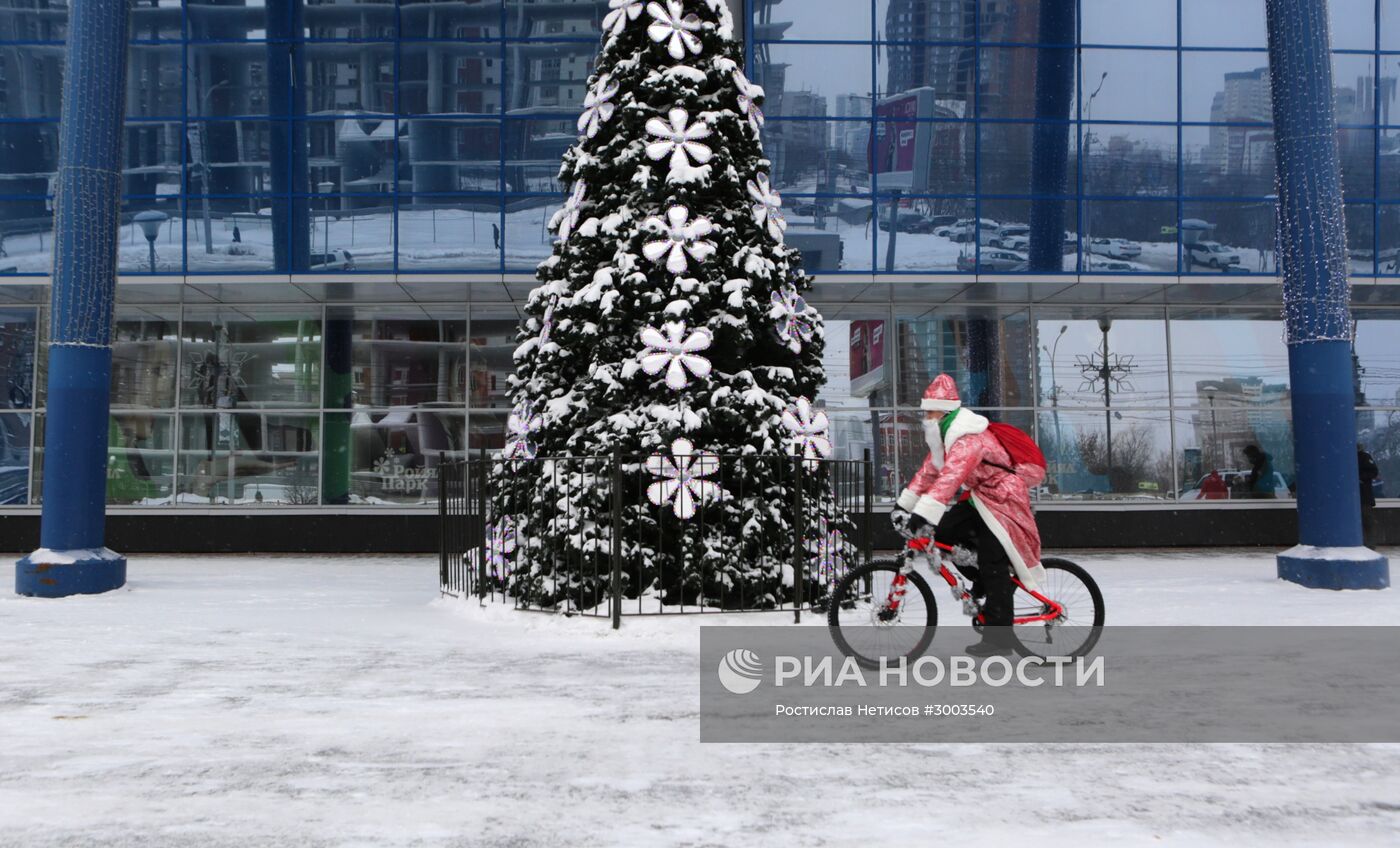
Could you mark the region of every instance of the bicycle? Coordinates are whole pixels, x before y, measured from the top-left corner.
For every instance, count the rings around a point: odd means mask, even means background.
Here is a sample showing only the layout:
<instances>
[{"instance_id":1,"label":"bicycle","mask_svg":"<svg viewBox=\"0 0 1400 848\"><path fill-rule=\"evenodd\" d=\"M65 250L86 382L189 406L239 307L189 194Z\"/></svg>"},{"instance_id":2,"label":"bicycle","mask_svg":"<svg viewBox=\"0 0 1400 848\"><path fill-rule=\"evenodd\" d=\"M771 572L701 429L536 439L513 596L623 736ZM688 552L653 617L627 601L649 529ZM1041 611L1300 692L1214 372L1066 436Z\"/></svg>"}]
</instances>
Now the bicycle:
<instances>
[{"instance_id":1,"label":"bicycle","mask_svg":"<svg viewBox=\"0 0 1400 848\"><path fill-rule=\"evenodd\" d=\"M982 604L975 595L975 576L971 585L963 580L976 566L975 552L925 538L913 538L898 558L876 560L851 570L836 584L828 609L828 626L838 647L865 668L878 669L881 657L914 659L928 649L937 627L937 608L929 581L916 569L921 565L941 577L979 634L985 621ZM1063 558L1042 559L1046 575L1042 585L1032 590L1014 575L1012 646L1019 655L1052 659L1069 659L1086 655L1099 640L1104 620L1104 601L1098 585L1082 567ZM957 575L948 567L951 560Z\"/></svg>"}]
</instances>

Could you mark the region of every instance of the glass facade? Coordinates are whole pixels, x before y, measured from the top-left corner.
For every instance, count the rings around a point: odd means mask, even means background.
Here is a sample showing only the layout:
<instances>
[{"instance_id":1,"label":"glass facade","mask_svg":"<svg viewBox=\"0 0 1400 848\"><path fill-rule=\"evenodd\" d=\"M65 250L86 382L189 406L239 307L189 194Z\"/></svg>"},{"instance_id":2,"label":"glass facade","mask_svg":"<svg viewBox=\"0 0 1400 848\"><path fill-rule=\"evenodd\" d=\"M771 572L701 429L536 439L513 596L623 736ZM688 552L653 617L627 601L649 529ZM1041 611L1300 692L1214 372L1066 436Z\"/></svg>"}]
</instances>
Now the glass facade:
<instances>
[{"instance_id":1,"label":"glass facade","mask_svg":"<svg viewBox=\"0 0 1400 848\"><path fill-rule=\"evenodd\" d=\"M1287 361L1274 277L1274 167L1263 0L1134 0L1080 0L1068 27L1046 34L1036 0L734 0L744 10L750 75L766 88L764 143L789 219L788 237L818 281L810 299L828 319L826 405L840 457L873 454L882 498L892 497L924 455L918 399L931 375L952 372L969 404L1034 433L1051 462L1041 502L1145 502L1289 497L1294 482ZM132 7L119 291L109 434L109 503L144 508L352 505L425 508L436 497L431 470L441 457L502 448L518 304L553 243L546 224L562 203L557 162L571 143L607 0L157 0ZM0 0L0 505L30 505L42 499L46 315L41 304L53 246L51 217L67 4L58 0ZM1400 90L1400 16L1387 0L1332 0L1335 81L1352 273L1360 279L1355 369L1357 426L1382 468L1381 496L1400 495L1400 310L1382 288L1400 275ZM1268 453L1272 486L1243 487L1248 445ZM131 216L148 210L168 216L149 243Z\"/></svg>"}]
</instances>

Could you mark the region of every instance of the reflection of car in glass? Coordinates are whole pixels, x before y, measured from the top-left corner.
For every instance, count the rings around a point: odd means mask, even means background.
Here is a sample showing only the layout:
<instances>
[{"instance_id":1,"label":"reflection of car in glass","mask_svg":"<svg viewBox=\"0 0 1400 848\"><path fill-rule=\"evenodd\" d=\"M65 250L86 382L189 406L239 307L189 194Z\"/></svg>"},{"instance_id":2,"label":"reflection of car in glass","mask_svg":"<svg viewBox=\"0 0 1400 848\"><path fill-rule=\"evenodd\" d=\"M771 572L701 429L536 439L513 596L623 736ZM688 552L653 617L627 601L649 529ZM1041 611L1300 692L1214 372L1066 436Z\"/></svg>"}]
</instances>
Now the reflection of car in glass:
<instances>
[{"instance_id":1,"label":"reflection of car in glass","mask_svg":"<svg viewBox=\"0 0 1400 848\"><path fill-rule=\"evenodd\" d=\"M1204 241L1185 245L1188 257L1192 262L1213 268L1224 269L1232 265L1237 265L1241 263L1241 258L1238 253L1214 241Z\"/></svg>"},{"instance_id":2,"label":"reflection of car in glass","mask_svg":"<svg viewBox=\"0 0 1400 848\"><path fill-rule=\"evenodd\" d=\"M935 228L930 220L915 212L901 212L897 214L896 223L899 232L916 233L933 233ZM890 224L888 216L882 216L879 222L879 228L888 233Z\"/></svg>"},{"instance_id":3,"label":"reflection of car in glass","mask_svg":"<svg viewBox=\"0 0 1400 848\"><path fill-rule=\"evenodd\" d=\"M314 269L355 270L355 263L353 257L347 250L337 249L326 253L316 253L311 255L310 267Z\"/></svg>"},{"instance_id":4,"label":"reflection of car in glass","mask_svg":"<svg viewBox=\"0 0 1400 848\"><path fill-rule=\"evenodd\" d=\"M947 236L955 242L966 243L976 240L981 244L989 244L1000 228L999 222L991 219L982 219L975 221L971 219L960 219L950 229Z\"/></svg>"},{"instance_id":5,"label":"reflection of car in glass","mask_svg":"<svg viewBox=\"0 0 1400 848\"><path fill-rule=\"evenodd\" d=\"M985 249L980 252L980 258L970 253L959 257L957 262L958 271L999 272L1024 270L1028 259L1024 254L998 249Z\"/></svg>"},{"instance_id":6,"label":"reflection of car in glass","mask_svg":"<svg viewBox=\"0 0 1400 848\"><path fill-rule=\"evenodd\" d=\"M1142 247L1139 243L1119 238L1092 238L1088 246L1091 253L1118 259L1132 259L1138 257L1142 251Z\"/></svg>"},{"instance_id":7,"label":"reflection of car in glass","mask_svg":"<svg viewBox=\"0 0 1400 848\"><path fill-rule=\"evenodd\" d=\"M1207 482L1211 475L1206 475L1196 482L1194 487L1183 492L1180 498L1184 501L1222 499L1246 499L1250 497L1245 480L1250 472L1246 470L1232 470L1217 471L1223 482L1223 492L1220 486L1216 486L1216 494L1212 494L1212 488ZM1274 471L1274 497L1281 499L1291 497L1287 483L1281 473Z\"/></svg>"},{"instance_id":8,"label":"reflection of car in glass","mask_svg":"<svg viewBox=\"0 0 1400 848\"><path fill-rule=\"evenodd\" d=\"M1024 252L1029 250L1029 240L1028 236L1022 235L1013 235L1001 238L993 242L993 246L999 247L1006 250Z\"/></svg>"},{"instance_id":9,"label":"reflection of car in glass","mask_svg":"<svg viewBox=\"0 0 1400 848\"><path fill-rule=\"evenodd\" d=\"M1023 244L1027 244L1030 229L1028 225L1020 224L1007 224L1001 226L993 238L989 242L991 246L1007 249L1014 249L1009 240L1017 239Z\"/></svg>"},{"instance_id":10,"label":"reflection of car in glass","mask_svg":"<svg viewBox=\"0 0 1400 848\"><path fill-rule=\"evenodd\" d=\"M1105 259L1094 257L1088 257L1086 265L1090 271L1120 272L1125 272L1137 270L1131 263L1125 261Z\"/></svg>"}]
</instances>

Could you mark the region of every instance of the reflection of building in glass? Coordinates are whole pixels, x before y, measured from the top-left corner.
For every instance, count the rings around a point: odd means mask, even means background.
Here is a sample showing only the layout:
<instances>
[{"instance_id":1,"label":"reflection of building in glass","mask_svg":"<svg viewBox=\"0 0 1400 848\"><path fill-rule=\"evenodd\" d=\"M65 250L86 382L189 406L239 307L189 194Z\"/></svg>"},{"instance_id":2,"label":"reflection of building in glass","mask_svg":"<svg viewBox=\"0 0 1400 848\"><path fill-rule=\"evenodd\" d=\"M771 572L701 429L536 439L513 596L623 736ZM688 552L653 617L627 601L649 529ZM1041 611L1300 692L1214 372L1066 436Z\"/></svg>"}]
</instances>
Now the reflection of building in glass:
<instances>
[{"instance_id":1,"label":"reflection of building in glass","mask_svg":"<svg viewBox=\"0 0 1400 848\"><path fill-rule=\"evenodd\" d=\"M1260 377L1200 381L1196 383L1197 410L1193 413L1192 424L1197 445L1203 446L1201 461L1212 469L1222 470L1234 468L1245 462L1243 452L1247 446L1256 445L1272 455L1278 468L1292 468L1292 461L1282 462L1285 450L1291 458L1291 435L1285 421L1291 407L1291 394L1287 385L1265 383Z\"/></svg>"}]
</instances>

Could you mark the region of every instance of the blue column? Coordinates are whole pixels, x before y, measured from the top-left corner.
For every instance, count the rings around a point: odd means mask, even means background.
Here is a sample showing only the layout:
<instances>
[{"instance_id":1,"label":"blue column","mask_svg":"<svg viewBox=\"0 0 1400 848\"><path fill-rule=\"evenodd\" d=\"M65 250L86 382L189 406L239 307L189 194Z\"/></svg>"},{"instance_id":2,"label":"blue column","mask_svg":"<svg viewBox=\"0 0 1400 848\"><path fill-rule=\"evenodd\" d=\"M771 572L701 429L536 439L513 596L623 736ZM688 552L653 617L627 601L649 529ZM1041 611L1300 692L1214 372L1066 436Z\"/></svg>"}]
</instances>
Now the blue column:
<instances>
[{"instance_id":1,"label":"blue column","mask_svg":"<svg viewBox=\"0 0 1400 848\"><path fill-rule=\"evenodd\" d=\"M60 129L60 154L55 197L55 235L40 549L17 562L16 589L18 594L53 597L109 591L125 584L126 560L104 546L106 472L113 309L121 202L121 160L128 23L128 0L73 0L69 22Z\"/></svg>"},{"instance_id":2,"label":"blue column","mask_svg":"<svg viewBox=\"0 0 1400 848\"><path fill-rule=\"evenodd\" d=\"M1383 588L1389 585L1388 560L1362 546L1351 352L1353 333L1349 297L1347 244L1337 142L1326 0L1268 0L1266 6L1279 199L1278 239L1292 395L1300 544L1278 556L1278 577L1315 588Z\"/></svg>"},{"instance_id":3,"label":"blue column","mask_svg":"<svg viewBox=\"0 0 1400 848\"><path fill-rule=\"evenodd\" d=\"M1040 44L1054 45L1037 50L1035 90L1035 115L1038 122L1032 129L1030 192L1037 198L1031 201L1028 266L1031 272L1059 273L1063 267L1063 246L1065 229L1063 196L1068 194L1068 177L1070 110L1074 95L1074 73L1076 53L1075 0L1041 0L1038 12L1038 30Z\"/></svg>"}]
</instances>

